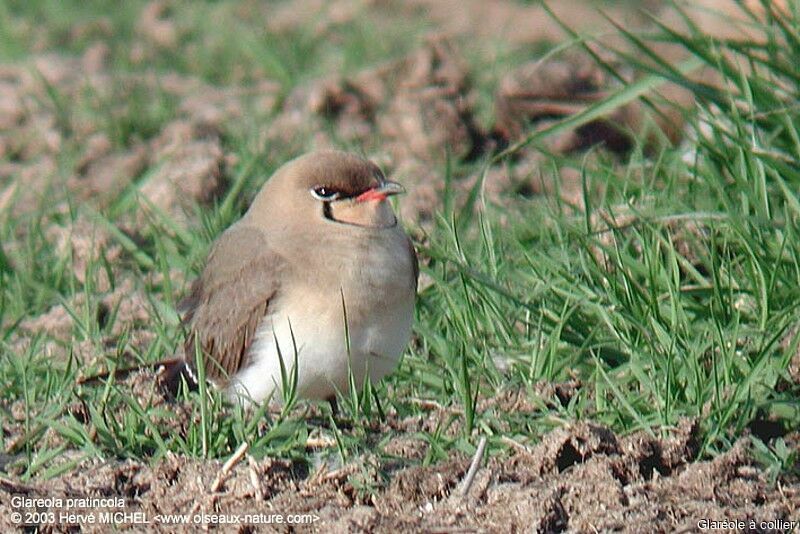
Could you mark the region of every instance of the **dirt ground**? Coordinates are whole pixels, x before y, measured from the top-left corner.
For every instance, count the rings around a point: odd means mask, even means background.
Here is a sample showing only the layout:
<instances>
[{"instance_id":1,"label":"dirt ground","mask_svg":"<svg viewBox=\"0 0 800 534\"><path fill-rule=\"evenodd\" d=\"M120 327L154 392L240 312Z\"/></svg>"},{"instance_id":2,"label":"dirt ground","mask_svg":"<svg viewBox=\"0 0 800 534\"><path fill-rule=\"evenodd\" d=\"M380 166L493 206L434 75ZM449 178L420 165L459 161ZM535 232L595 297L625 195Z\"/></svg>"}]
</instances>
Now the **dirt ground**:
<instances>
[{"instance_id":1,"label":"dirt ground","mask_svg":"<svg viewBox=\"0 0 800 534\"><path fill-rule=\"evenodd\" d=\"M510 441L510 453L488 457L465 491L464 480L472 459L460 454L433 466L403 466L424 456L426 444L409 437L396 437L383 448L396 459L382 463L368 456L337 469L321 468L310 472L285 460L244 458L226 472L219 461L201 461L171 456L151 466L137 461L94 462L50 481L24 483L0 477L0 524L5 532L10 530L12 513L35 512L35 507L15 506L12 497L63 499L121 497L123 502L93 509L74 505L67 511L86 518L103 511L141 513L126 521L124 529L178 531L194 530L210 517L227 532L234 521L265 521L274 513L290 521L300 515L307 518L307 525L269 524L236 525L234 531L393 532L600 532L694 532L706 525L716 525L721 531L788 532L800 522L800 484L773 485L751 460L746 437L712 461L694 461L698 446L696 422L687 420L661 440L642 432L621 438L606 428L589 423L572 423L549 433L534 447L528 448ZM378 435L392 430L410 433L425 422L417 419L402 421L391 418L373 431ZM189 526L176 525L168 514L186 515ZM82 525L84 532L104 532L108 526ZM54 530L69 530L67 520ZM443 416L433 411L430 418Z\"/></svg>"},{"instance_id":2,"label":"dirt ground","mask_svg":"<svg viewBox=\"0 0 800 534\"><path fill-rule=\"evenodd\" d=\"M272 82L220 88L179 74L135 77L122 87L114 84L102 38L80 58L41 52L20 64L0 65L0 206L22 216L46 198L68 212L67 198L78 198L101 208L134 181L147 202L181 222L191 201L205 205L221 197L235 159L223 150L226 125L255 110L275 117L263 135L268 142L286 147L310 132L318 149L336 144L321 123L332 120L340 141L364 147L393 176L402 176L410 191L402 206L404 219L424 227L438 210L443 182L437 175L446 149L463 161L472 161L522 138L523 123L545 126L603 97L615 84L582 57L563 58L541 65L534 61L502 76L496 88L494 123L482 124L477 117L473 81L451 38L480 27L483 38L503 36L520 43L563 36L552 24L543 26L541 9L514 2L470 2L475 8L456 10L475 17L448 18L445 3L419 0L402 9L425 10L441 30L405 58L343 78L320 79L280 100ZM588 422L570 423L549 433L533 448L505 439L509 453L488 457L464 493L464 482L471 459L459 453L433 466L412 465L424 457L428 444L412 436L415 430L445 415L434 406L428 420L400 420L393 415L372 430L376 438L389 431L397 435L383 449L397 460L389 462L368 455L339 468L309 469L286 460L244 458L224 473L221 461L203 461L172 456L151 465L135 461L95 461L48 481L22 481L0 475L0 530L12 530L12 512L37 509L13 505L12 497L57 499L122 496L125 512L142 512L149 524L126 523L119 528L176 530L196 528L156 522L158 514L265 514L310 514L318 519L295 529L319 532L378 531L414 532L697 531L706 520L726 530L774 532L800 528L800 483L795 479L774 484L756 464L746 436L713 461L698 461L697 422L688 420L661 439L644 433L622 436ZM178 102L178 118L128 145L76 112L65 118L46 96L55 86L65 100L76 99L88 88L122 106L133 90L160 91ZM71 250L72 268L80 282L88 264L97 261L100 249L110 263L123 252L106 230L85 219L44 229L56 250ZM625 152L631 141L613 123L633 128L641 120L639 108L632 107L547 141L554 152L569 153L602 143L612 151ZM115 336L128 331L134 343L148 344L146 299L133 281L122 274L115 287L100 281L104 308L116 310ZM531 195L546 193L537 177L538 154L521 150L516 166L491 169L486 178L488 194L519 192ZM26 319L9 343L21 350L40 331L68 343L73 318L58 304L42 315ZM155 4L141 14L136 55L176 44L175 28ZM581 179L565 169L560 190L567 203L581 205ZM81 147L81 155L66 171L57 157L67 143ZM296 526L235 526L235 531L293 531ZM533 31L504 32L509 22L530 18ZM85 361L99 357L94 346L77 346L74 353ZM135 237L145 217L123 221L124 230ZM291 12L273 18L272 24L296 25ZM349 2L334 2L329 9L346 18ZM683 122L673 116L672 139L678 142ZM65 343L48 343L44 349L63 356ZM9 440L20 427L10 424L2 428ZM798 447L800 435L786 435L786 442ZM100 525L80 525L86 531L106 531ZM463 181L458 189L466 193L472 184ZM63 523L57 530L78 529Z\"/></svg>"}]
</instances>

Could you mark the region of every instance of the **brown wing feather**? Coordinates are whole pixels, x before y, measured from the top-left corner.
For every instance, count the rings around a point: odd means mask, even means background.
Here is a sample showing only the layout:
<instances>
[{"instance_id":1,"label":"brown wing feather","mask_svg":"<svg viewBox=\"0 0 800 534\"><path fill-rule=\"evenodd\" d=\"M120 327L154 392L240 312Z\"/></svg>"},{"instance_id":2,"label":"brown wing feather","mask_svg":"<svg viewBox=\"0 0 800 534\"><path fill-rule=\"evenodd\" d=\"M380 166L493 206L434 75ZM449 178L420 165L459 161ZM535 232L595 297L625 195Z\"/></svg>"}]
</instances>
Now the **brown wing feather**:
<instances>
[{"instance_id":1,"label":"brown wing feather","mask_svg":"<svg viewBox=\"0 0 800 534\"><path fill-rule=\"evenodd\" d=\"M185 358L190 364L195 362L196 343L200 343L205 359L206 376L218 382L224 382L247 364L248 352L254 340L261 322L268 312L270 303L278 290L279 272L284 264L280 256L270 252L263 232L255 228L236 225L222 235L213 247L202 275L194 282L190 294L184 302L187 310L182 322L188 332L184 346Z\"/></svg>"}]
</instances>

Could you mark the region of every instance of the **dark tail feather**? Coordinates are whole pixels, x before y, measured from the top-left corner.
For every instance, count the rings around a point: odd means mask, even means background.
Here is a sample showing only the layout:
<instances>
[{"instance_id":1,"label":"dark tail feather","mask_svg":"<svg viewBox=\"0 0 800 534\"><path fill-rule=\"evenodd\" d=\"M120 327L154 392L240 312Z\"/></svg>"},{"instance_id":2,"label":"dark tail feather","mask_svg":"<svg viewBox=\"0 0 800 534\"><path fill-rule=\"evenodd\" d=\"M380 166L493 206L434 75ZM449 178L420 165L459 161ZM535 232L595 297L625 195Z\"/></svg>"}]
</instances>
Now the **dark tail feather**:
<instances>
[{"instance_id":1,"label":"dark tail feather","mask_svg":"<svg viewBox=\"0 0 800 534\"><path fill-rule=\"evenodd\" d=\"M199 383L196 375L190 365L181 358L160 361L156 369L158 383L162 390L173 397L176 397L181 388L181 384L185 381L189 389L193 391L197 390Z\"/></svg>"}]
</instances>

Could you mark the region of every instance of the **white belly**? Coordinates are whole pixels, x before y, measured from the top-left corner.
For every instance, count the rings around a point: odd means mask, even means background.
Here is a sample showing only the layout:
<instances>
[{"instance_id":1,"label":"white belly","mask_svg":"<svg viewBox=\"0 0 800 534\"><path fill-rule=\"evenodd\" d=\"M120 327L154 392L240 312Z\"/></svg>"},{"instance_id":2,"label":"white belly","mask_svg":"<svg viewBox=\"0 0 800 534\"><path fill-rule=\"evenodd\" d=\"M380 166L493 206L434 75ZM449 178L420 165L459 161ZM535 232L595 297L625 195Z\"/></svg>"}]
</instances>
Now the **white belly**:
<instances>
[{"instance_id":1,"label":"white belly","mask_svg":"<svg viewBox=\"0 0 800 534\"><path fill-rule=\"evenodd\" d=\"M262 402L269 398L280 401L282 388L281 357L288 375L297 360L297 393L300 398L325 399L335 396L338 391L347 392L351 369L357 387L361 389L367 376L373 384L395 368L410 337L413 317L414 293L406 290L402 295L395 290L383 295L356 295L351 299L345 290L348 329L346 333L341 292L297 291L276 303L276 312L264 320L250 354L250 364L234 376L230 388L231 396ZM356 300L361 303L361 311L354 309Z\"/></svg>"}]
</instances>

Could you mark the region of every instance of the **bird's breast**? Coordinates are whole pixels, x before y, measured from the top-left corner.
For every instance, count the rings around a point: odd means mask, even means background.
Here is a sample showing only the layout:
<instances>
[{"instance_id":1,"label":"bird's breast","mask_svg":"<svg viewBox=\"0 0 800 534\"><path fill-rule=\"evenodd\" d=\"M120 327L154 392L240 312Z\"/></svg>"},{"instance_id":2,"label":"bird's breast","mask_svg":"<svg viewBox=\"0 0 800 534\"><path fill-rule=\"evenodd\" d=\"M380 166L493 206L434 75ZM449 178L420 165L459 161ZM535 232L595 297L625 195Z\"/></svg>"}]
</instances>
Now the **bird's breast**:
<instances>
[{"instance_id":1,"label":"bird's breast","mask_svg":"<svg viewBox=\"0 0 800 534\"><path fill-rule=\"evenodd\" d=\"M236 375L232 383L237 390L259 402L281 388L281 358L285 369L290 369L297 358L298 395L309 398L327 398L347 389L351 371L359 388L367 378L376 382L394 369L410 337L415 297L412 259L405 243L398 240L396 245L391 242L362 242L347 254L340 248L326 255L326 265L307 270L304 275L296 277L282 289L274 304L272 312L263 321L249 358L250 364Z\"/></svg>"}]
</instances>

